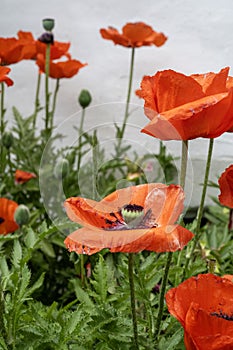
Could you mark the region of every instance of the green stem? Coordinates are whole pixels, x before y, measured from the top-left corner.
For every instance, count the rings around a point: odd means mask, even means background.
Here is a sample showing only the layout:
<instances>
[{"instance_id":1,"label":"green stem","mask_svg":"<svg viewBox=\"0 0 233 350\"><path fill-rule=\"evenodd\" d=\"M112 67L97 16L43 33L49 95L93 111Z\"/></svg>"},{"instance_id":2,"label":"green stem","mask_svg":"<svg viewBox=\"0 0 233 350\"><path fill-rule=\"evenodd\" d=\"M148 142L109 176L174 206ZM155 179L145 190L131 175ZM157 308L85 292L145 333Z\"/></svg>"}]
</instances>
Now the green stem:
<instances>
[{"instance_id":1,"label":"green stem","mask_svg":"<svg viewBox=\"0 0 233 350\"><path fill-rule=\"evenodd\" d=\"M131 54L130 69L129 77L128 90L127 96L126 105L123 123L122 127L119 132L118 139L117 154L119 157L120 152L121 144L124 134L126 126L127 121L129 116L129 106L131 94L133 77L134 63L135 52L135 48L132 48Z\"/></svg>"},{"instance_id":2,"label":"green stem","mask_svg":"<svg viewBox=\"0 0 233 350\"><path fill-rule=\"evenodd\" d=\"M82 153L81 150L81 145L82 139L83 129L85 114L85 108L83 108L82 111L81 119L80 123L79 132L78 151L78 159L77 170L79 173L81 162Z\"/></svg>"},{"instance_id":3,"label":"green stem","mask_svg":"<svg viewBox=\"0 0 233 350\"><path fill-rule=\"evenodd\" d=\"M207 157L205 173L203 186L201 199L199 209L198 211L196 220L197 220L195 232L195 235L189 258L186 259L186 263L184 269L184 273L183 278L185 278L187 268L188 268L190 263L193 259L194 252L199 241L201 234L201 229L200 231L201 225L201 220L203 215L205 200L208 182L209 175L210 171L211 161L213 150L214 139L210 139L209 142L208 156Z\"/></svg>"},{"instance_id":4,"label":"green stem","mask_svg":"<svg viewBox=\"0 0 233 350\"><path fill-rule=\"evenodd\" d=\"M85 286L85 275L84 262L84 258L83 254L80 254L80 267L81 283L83 289Z\"/></svg>"},{"instance_id":5,"label":"green stem","mask_svg":"<svg viewBox=\"0 0 233 350\"><path fill-rule=\"evenodd\" d=\"M52 109L50 117L50 127L52 131L53 128L53 123L55 111L57 98L58 93L60 85L59 84L60 80L58 78L56 81L56 84L53 97Z\"/></svg>"},{"instance_id":6,"label":"green stem","mask_svg":"<svg viewBox=\"0 0 233 350\"><path fill-rule=\"evenodd\" d=\"M48 129L49 127L49 96L50 98L49 89L49 78L50 60L50 44L47 44L46 47L45 67L45 123L46 135L50 134Z\"/></svg>"},{"instance_id":7,"label":"green stem","mask_svg":"<svg viewBox=\"0 0 233 350\"><path fill-rule=\"evenodd\" d=\"M155 342L159 341L158 340L158 337L160 332L160 328L163 314L164 304L164 299L168 277L170 267L172 260L173 253L171 252L169 252L167 257L167 261L165 267L162 283L160 292L159 301L159 307L157 319L155 327Z\"/></svg>"},{"instance_id":8,"label":"green stem","mask_svg":"<svg viewBox=\"0 0 233 350\"><path fill-rule=\"evenodd\" d=\"M36 120L40 104L39 100L39 96L41 81L41 73L38 71L37 83L35 99L34 105L35 105L33 117L33 129L35 129L36 124Z\"/></svg>"},{"instance_id":9,"label":"green stem","mask_svg":"<svg viewBox=\"0 0 233 350\"><path fill-rule=\"evenodd\" d=\"M2 139L4 131L4 97L4 84L2 81L1 86L1 95L0 104L1 102L0 111L0 119L1 117L0 124L0 163L1 161L0 168L0 173L4 172L3 171L3 159L4 155L3 148Z\"/></svg>"},{"instance_id":10,"label":"green stem","mask_svg":"<svg viewBox=\"0 0 233 350\"><path fill-rule=\"evenodd\" d=\"M134 278L133 272L134 274L133 267L134 259L134 255L133 253L129 253L128 260L128 272L130 289L131 307L132 317L133 329L134 337L135 349L138 350L139 350L138 338L137 321L136 313L135 300Z\"/></svg>"},{"instance_id":11,"label":"green stem","mask_svg":"<svg viewBox=\"0 0 233 350\"><path fill-rule=\"evenodd\" d=\"M188 149L188 140L186 141L182 141L182 151L181 166L180 181L180 185L184 190L185 186L186 175L187 167Z\"/></svg>"},{"instance_id":12,"label":"green stem","mask_svg":"<svg viewBox=\"0 0 233 350\"><path fill-rule=\"evenodd\" d=\"M1 86L1 125L0 123L1 127L0 125L1 129L1 140L4 132L4 92L5 92L4 88L4 84L2 81Z\"/></svg>"}]
</instances>

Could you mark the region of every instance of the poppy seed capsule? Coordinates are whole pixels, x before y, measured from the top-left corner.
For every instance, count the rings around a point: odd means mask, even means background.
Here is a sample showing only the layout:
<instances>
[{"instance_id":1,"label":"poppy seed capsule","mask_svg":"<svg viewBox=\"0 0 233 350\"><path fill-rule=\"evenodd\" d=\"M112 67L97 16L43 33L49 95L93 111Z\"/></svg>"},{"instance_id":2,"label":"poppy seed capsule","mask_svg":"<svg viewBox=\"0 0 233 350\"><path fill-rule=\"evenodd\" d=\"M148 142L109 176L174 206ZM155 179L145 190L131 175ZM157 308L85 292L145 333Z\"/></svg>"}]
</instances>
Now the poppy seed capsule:
<instances>
[{"instance_id":1,"label":"poppy seed capsule","mask_svg":"<svg viewBox=\"0 0 233 350\"><path fill-rule=\"evenodd\" d=\"M8 149L13 145L14 139L13 134L10 132L4 132L3 136L2 137L2 143L4 147Z\"/></svg>"},{"instance_id":2,"label":"poppy seed capsule","mask_svg":"<svg viewBox=\"0 0 233 350\"><path fill-rule=\"evenodd\" d=\"M52 31L54 27L55 23L54 19L48 18L42 20L43 28L48 31Z\"/></svg>"},{"instance_id":3,"label":"poppy seed capsule","mask_svg":"<svg viewBox=\"0 0 233 350\"><path fill-rule=\"evenodd\" d=\"M91 94L90 94L88 90L82 90L79 96L79 102L82 108L84 108L88 107L92 100Z\"/></svg>"},{"instance_id":4,"label":"poppy seed capsule","mask_svg":"<svg viewBox=\"0 0 233 350\"><path fill-rule=\"evenodd\" d=\"M27 224L29 222L30 214L28 207L22 204L20 205L19 205L15 211L14 215L14 219L17 224L21 227L23 225Z\"/></svg>"},{"instance_id":5,"label":"poppy seed capsule","mask_svg":"<svg viewBox=\"0 0 233 350\"><path fill-rule=\"evenodd\" d=\"M54 169L54 175L57 179L61 179L66 177L69 173L69 164L68 160L64 158L65 159L61 159L56 165Z\"/></svg>"}]
</instances>

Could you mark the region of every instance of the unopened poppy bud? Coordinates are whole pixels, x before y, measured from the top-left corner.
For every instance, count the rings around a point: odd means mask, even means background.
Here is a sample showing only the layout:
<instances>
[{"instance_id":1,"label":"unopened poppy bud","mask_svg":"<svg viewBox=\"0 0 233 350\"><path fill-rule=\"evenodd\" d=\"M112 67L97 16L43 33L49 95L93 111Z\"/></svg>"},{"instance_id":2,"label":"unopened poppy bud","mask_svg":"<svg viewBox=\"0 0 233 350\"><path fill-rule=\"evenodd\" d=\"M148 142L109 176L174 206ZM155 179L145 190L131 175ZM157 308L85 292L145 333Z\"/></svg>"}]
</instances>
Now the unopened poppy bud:
<instances>
[{"instance_id":1,"label":"unopened poppy bud","mask_svg":"<svg viewBox=\"0 0 233 350\"><path fill-rule=\"evenodd\" d=\"M61 159L56 165L54 169L54 175L57 179L61 179L66 177L69 173L69 163L67 159Z\"/></svg>"},{"instance_id":2,"label":"unopened poppy bud","mask_svg":"<svg viewBox=\"0 0 233 350\"><path fill-rule=\"evenodd\" d=\"M52 33L50 32L46 32L42 34L38 39L38 41L42 42L46 44L53 44L54 42L54 37Z\"/></svg>"},{"instance_id":3,"label":"unopened poppy bud","mask_svg":"<svg viewBox=\"0 0 233 350\"><path fill-rule=\"evenodd\" d=\"M8 149L13 145L14 139L13 134L10 132L4 132L3 136L2 137L2 143L4 147Z\"/></svg>"},{"instance_id":4,"label":"unopened poppy bud","mask_svg":"<svg viewBox=\"0 0 233 350\"><path fill-rule=\"evenodd\" d=\"M84 108L88 107L92 100L92 98L90 92L87 90L82 90L79 96L79 102L82 108Z\"/></svg>"},{"instance_id":5,"label":"unopened poppy bud","mask_svg":"<svg viewBox=\"0 0 233 350\"><path fill-rule=\"evenodd\" d=\"M14 219L16 223L20 226L27 224L29 222L30 214L28 207L22 204L20 205L19 205L15 211L14 215Z\"/></svg>"},{"instance_id":6,"label":"unopened poppy bud","mask_svg":"<svg viewBox=\"0 0 233 350\"><path fill-rule=\"evenodd\" d=\"M43 28L47 31L52 31L54 27L55 23L54 19L48 18L42 20Z\"/></svg>"}]
</instances>

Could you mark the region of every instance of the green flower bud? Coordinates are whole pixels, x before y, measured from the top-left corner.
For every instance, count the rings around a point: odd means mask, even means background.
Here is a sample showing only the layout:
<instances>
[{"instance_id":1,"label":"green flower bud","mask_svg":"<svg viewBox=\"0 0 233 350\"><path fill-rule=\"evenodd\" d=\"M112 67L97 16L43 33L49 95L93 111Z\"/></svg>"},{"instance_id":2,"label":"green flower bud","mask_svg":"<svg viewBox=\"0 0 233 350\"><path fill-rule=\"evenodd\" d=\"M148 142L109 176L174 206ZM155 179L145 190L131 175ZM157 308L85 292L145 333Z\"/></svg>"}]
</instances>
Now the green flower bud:
<instances>
[{"instance_id":1,"label":"green flower bud","mask_svg":"<svg viewBox=\"0 0 233 350\"><path fill-rule=\"evenodd\" d=\"M14 139L13 134L10 132L4 132L3 136L2 137L2 143L4 147L8 149L13 145Z\"/></svg>"},{"instance_id":2,"label":"green flower bud","mask_svg":"<svg viewBox=\"0 0 233 350\"><path fill-rule=\"evenodd\" d=\"M28 207L22 204L20 205L19 205L15 211L14 215L14 219L17 224L21 227L23 225L27 224L29 222L30 214Z\"/></svg>"},{"instance_id":3,"label":"green flower bud","mask_svg":"<svg viewBox=\"0 0 233 350\"><path fill-rule=\"evenodd\" d=\"M48 18L44 19L43 18L42 24L43 22L43 28L47 31L52 31L54 27L55 23L54 19Z\"/></svg>"},{"instance_id":4,"label":"green flower bud","mask_svg":"<svg viewBox=\"0 0 233 350\"><path fill-rule=\"evenodd\" d=\"M79 96L79 102L82 108L84 108L88 107L92 100L92 98L90 92L87 90L82 90Z\"/></svg>"},{"instance_id":5,"label":"green flower bud","mask_svg":"<svg viewBox=\"0 0 233 350\"><path fill-rule=\"evenodd\" d=\"M57 179L61 179L66 177L69 173L69 164L68 160L64 158L65 159L61 159L56 165L54 169L54 175Z\"/></svg>"}]
</instances>

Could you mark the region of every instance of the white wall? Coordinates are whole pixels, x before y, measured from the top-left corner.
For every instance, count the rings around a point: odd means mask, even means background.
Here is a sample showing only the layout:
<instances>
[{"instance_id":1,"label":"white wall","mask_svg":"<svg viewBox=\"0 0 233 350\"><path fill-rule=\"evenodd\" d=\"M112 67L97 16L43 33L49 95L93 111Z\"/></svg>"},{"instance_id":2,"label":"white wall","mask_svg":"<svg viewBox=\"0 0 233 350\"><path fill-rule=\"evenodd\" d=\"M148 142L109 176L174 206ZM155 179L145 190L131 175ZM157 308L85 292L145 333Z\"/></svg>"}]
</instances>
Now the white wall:
<instances>
[{"instance_id":1,"label":"white wall","mask_svg":"<svg viewBox=\"0 0 233 350\"><path fill-rule=\"evenodd\" d=\"M20 30L31 31L36 38L43 32L41 20L47 17L55 18L56 24L54 32L57 40L71 42L71 55L82 62L87 62L88 66L80 70L79 74L73 78L62 80L55 121L57 125L66 120L67 133L71 132L72 125L71 120L78 123L78 117L68 118L79 111L77 97L82 88L86 88L91 91L93 98L92 106L111 103L102 108L100 113L97 107L96 113L91 112L87 115L86 128L90 129L93 125L93 119L97 124L110 123L118 120L122 117L112 103L125 101L128 78L128 71L130 50L120 46L114 46L111 41L103 40L99 33L99 29L110 25L120 29L127 22L142 21L153 26L155 30L164 32L168 36L168 40L163 47L143 47L136 50L136 63L133 86L134 90L138 88L143 75L152 75L158 70L170 68L188 74L212 71L217 72L222 68L233 64L233 0L146 0L138 2L134 0L96 0L77 1L73 0L42 0L38 1L20 0L2 0L1 9L0 36L5 37L14 36ZM23 114L28 115L33 111L33 103L37 70L35 63L27 60L11 66L12 70L11 77L15 80L15 85L7 90L7 117L11 120L11 106L15 105ZM233 163L233 134L225 134L217 139L215 143L214 154L215 159L213 164L211 177L215 182L217 177L227 165ZM207 140L196 140L191 142L190 153L197 177L194 184L195 191L192 191L192 203L197 205L200 194L196 185L202 182L202 174L203 160L206 156ZM132 103L141 106L136 113L131 116L130 122L138 127L138 131L147 121L142 108L144 102L133 95ZM135 140L148 149L157 148L156 141L145 135L136 133L128 135L130 139ZM167 147L175 155L179 154L180 143L176 142L169 142ZM233 75L233 69L229 72Z\"/></svg>"}]
</instances>

